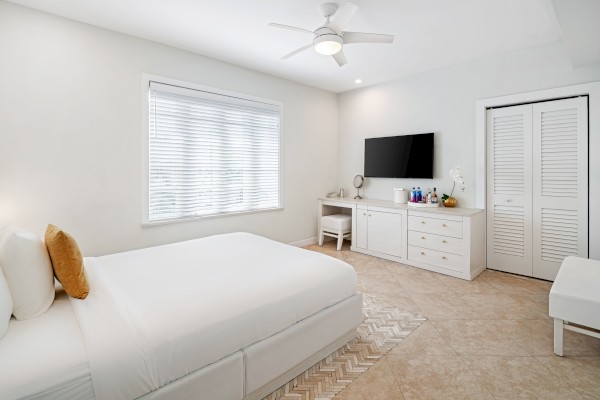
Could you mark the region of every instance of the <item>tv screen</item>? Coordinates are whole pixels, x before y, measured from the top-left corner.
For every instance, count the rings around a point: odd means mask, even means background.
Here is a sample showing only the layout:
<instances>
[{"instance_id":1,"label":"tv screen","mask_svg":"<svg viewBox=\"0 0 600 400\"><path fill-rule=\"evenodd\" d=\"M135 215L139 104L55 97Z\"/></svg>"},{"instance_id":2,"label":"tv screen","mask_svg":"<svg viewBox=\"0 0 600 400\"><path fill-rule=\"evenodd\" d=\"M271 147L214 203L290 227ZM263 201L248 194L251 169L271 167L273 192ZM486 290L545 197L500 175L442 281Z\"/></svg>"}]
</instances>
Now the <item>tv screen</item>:
<instances>
[{"instance_id":1,"label":"tv screen","mask_svg":"<svg viewBox=\"0 0 600 400\"><path fill-rule=\"evenodd\" d=\"M421 134L400 136L373 138L365 139L364 177L370 177L395 178L424 178L433 179L434 133Z\"/></svg>"}]
</instances>

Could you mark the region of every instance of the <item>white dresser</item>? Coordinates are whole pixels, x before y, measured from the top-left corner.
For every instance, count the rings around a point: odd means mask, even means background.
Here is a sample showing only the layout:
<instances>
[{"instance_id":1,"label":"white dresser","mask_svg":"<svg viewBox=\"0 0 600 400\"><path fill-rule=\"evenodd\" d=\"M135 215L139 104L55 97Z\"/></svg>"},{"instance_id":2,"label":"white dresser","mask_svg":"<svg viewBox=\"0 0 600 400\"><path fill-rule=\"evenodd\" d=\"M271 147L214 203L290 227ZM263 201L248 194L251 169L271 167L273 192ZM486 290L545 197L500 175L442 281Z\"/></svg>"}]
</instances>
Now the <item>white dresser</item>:
<instances>
[{"instance_id":1,"label":"white dresser","mask_svg":"<svg viewBox=\"0 0 600 400\"><path fill-rule=\"evenodd\" d=\"M351 250L464 279L471 280L485 269L485 210L461 208L413 208L403 204L396 204L390 201L343 198L319 198L318 203L318 216L326 215L344 212L352 215L352 239Z\"/></svg>"}]
</instances>

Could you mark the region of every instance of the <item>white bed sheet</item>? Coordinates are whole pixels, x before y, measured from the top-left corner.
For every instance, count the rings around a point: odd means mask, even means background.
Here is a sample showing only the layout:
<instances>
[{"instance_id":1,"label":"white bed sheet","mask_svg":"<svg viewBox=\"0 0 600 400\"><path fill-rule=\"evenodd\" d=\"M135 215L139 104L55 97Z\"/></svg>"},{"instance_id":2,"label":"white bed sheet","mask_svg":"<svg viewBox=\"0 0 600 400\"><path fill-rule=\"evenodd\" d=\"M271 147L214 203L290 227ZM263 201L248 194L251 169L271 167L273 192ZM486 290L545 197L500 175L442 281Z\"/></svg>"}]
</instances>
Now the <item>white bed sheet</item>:
<instances>
[{"instance_id":1,"label":"white bed sheet","mask_svg":"<svg viewBox=\"0 0 600 400\"><path fill-rule=\"evenodd\" d=\"M285 329L299 321L356 294L356 274L351 266L339 260L246 233L223 235L95 258L86 258L86 267L90 283L90 294L84 302L72 302L87 345L96 398L136 398Z\"/></svg>"},{"instance_id":2,"label":"white bed sheet","mask_svg":"<svg viewBox=\"0 0 600 400\"><path fill-rule=\"evenodd\" d=\"M0 398L4 400L9 399L80 400L93 399L94 395L86 351L80 331L68 297L63 290L59 288L54 302L46 313L36 318L20 321L11 318L7 334L0 340Z\"/></svg>"}]
</instances>

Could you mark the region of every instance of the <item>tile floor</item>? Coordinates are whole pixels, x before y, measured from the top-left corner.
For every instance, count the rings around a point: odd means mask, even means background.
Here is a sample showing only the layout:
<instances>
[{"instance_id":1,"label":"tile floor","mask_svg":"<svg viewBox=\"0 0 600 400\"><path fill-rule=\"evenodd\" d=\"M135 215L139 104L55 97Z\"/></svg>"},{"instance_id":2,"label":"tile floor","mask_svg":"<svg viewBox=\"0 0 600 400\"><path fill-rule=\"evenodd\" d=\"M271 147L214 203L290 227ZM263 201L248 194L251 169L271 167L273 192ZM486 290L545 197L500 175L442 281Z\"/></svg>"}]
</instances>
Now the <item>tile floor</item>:
<instances>
[{"instance_id":1,"label":"tile floor","mask_svg":"<svg viewBox=\"0 0 600 400\"><path fill-rule=\"evenodd\" d=\"M359 290L414 313L421 313L429 319L384 358L336 396L336 400L467 399L600 399L600 340L566 330L564 348L565 358L553 355L553 324L548 315L548 294L551 286L549 282L488 270L470 282L350 251L347 241L339 253L331 241L322 247L310 245L306 248L333 256L351 264L357 270Z\"/></svg>"}]
</instances>

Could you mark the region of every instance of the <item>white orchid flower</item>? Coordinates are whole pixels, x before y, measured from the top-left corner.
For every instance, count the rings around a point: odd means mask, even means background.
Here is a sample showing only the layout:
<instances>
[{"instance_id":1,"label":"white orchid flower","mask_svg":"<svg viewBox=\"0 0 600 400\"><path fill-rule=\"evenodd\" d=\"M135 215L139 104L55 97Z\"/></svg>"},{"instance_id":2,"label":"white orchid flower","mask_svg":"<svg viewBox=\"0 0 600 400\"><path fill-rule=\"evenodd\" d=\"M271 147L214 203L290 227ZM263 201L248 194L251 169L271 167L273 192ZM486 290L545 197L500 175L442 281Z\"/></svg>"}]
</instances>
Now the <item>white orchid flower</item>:
<instances>
[{"instance_id":1,"label":"white orchid flower","mask_svg":"<svg viewBox=\"0 0 600 400\"><path fill-rule=\"evenodd\" d=\"M449 174L452 179L453 179L454 183L452 191L450 196L452 196L452 194L457 184L458 186L463 193L465 189L465 183L463 178L461 175L459 166L457 166L451 169Z\"/></svg>"}]
</instances>

